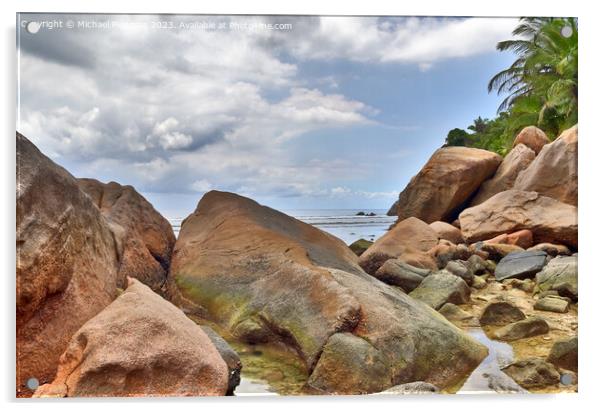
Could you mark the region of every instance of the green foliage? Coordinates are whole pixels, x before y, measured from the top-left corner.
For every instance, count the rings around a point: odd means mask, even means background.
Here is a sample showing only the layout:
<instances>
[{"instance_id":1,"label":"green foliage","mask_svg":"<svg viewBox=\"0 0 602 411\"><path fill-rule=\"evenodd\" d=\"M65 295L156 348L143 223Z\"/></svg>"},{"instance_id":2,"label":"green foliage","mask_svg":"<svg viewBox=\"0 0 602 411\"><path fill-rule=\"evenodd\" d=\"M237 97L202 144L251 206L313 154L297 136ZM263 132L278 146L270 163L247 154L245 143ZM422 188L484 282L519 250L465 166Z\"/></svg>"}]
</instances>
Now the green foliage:
<instances>
[{"instance_id":1,"label":"green foliage","mask_svg":"<svg viewBox=\"0 0 602 411\"><path fill-rule=\"evenodd\" d=\"M470 143L469 138L470 134L466 131L458 128L453 128L455 129L450 130L447 136L446 141L446 146L468 146Z\"/></svg>"},{"instance_id":2,"label":"green foliage","mask_svg":"<svg viewBox=\"0 0 602 411\"><path fill-rule=\"evenodd\" d=\"M488 90L505 96L498 110L498 115L494 120L483 119L479 116L467 129L472 132L464 136L459 128L451 131L446 141L447 145L462 145L490 150L504 155L510 148L515 135L525 126L535 125L542 129L553 140L564 130L578 122L578 27L576 18L521 18L520 23L512 33L517 38L500 42L496 47L501 51L511 51L517 54L517 59L506 69L494 75L488 85Z\"/></svg>"}]
</instances>

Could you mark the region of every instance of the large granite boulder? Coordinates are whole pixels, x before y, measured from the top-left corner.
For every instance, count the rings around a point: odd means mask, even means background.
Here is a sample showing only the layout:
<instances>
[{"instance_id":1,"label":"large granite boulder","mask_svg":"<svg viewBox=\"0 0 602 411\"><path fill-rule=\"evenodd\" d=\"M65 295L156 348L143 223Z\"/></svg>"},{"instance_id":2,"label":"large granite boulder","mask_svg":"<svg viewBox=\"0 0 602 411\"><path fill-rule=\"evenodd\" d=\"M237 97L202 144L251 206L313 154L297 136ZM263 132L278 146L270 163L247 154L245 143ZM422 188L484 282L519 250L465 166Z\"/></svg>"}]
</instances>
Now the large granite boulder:
<instances>
[{"instance_id":1,"label":"large granite boulder","mask_svg":"<svg viewBox=\"0 0 602 411\"><path fill-rule=\"evenodd\" d=\"M411 265L421 268L432 269L437 269L435 261L432 257L425 253L438 244L438 235L429 225L414 217L410 217L400 222L379 239L360 256L359 261L360 266L370 274L374 274L388 259L399 259Z\"/></svg>"},{"instance_id":2,"label":"large granite boulder","mask_svg":"<svg viewBox=\"0 0 602 411\"><path fill-rule=\"evenodd\" d=\"M399 222L409 217L415 217L430 224L435 221L449 221L453 220L461 208L470 198L486 179L492 177L502 160L500 156L492 152L475 148L459 147L445 147L436 151L427 163L400 194L398 205Z\"/></svg>"},{"instance_id":3,"label":"large granite boulder","mask_svg":"<svg viewBox=\"0 0 602 411\"><path fill-rule=\"evenodd\" d=\"M498 193L512 188L519 174L528 167L535 158L536 154L533 150L523 144L518 144L508 153L498 168L493 177L483 183L471 201L472 206L477 205L485 201L494 195Z\"/></svg>"},{"instance_id":4,"label":"large granite boulder","mask_svg":"<svg viewBox=\"0 0 602 411\"><path fill-rule=\"evenodd\" d=\"M540 129L534 126L528 126L523 128L519 134L515 138L513 145L514 148L520 145L524 145L534 151L535 154L538 154L550 141L545 133Z\"/></svg>"},{"instance_id":5,"label":"large granite boulder","mask_svg":"<svg viewBox=\"0 0 602 411\"><path fill-rule=\"evenodd\" d=\"M428 225L438 234L439 239L443 239L448 241L454 244L458 244L463 242L461 230L454 226L448 223L440 221L436 221Z\"/></svg>"},{"instance_id":6,"label":"large granite boulder","mask_svg":"<svg viewBox=\"0 0 602 411\"><path fill-rule=\"evenodd\" d=\"M424 278L431 274L431 270L414 267L401 261L394 259L389 259L376 272L374 276L378 279L388 284L400 287L407 293L411 292L413 290L422 282Z\"/></svg>"},{"instance_id":7,"label":"large granite boulder","mask_svg":"<svg viewBox=\"0 0 602 411\"><path fill-rule=\"evenodd\" d=\"M117 299L75 333L61 358L56 378L51 384L41 386L34 395L39 397L164 396L198 396L225 395L228 388L228 367L206 333L180 310L135 279L128 279L129 286Z\"/></svg>"},{"instance_id":8,"label":"large granite boulder","mask_svg":"<svg viewBox=\"0 0 602 411\"><path fill-rule=\"evenodd\" d=\"M536 292L556 291L562 296L569 297L575 302L578 298L578 265L577 256L558 256L550 261L543 270L536 275Z\"/></svg>"},{"instance_id":9,"label":"large granite boulder","mask_svg":"<svg viewBox=\"0 0 602 411\"><path fill-rule=\"evenodd\" d=\"M539 154L526 170L520 173L514 185L514 189L525 191L534 191L546 196L577 207L578 193L578 126L576 125L565 131L552 143L545 145Z\"/></svg>"},{"instance_id":10,"label":"large granite boulder","mask_svg":"<svg viewBox=\"0 0 602 411\"><path fill-rule=\"evenodd\" d=\"M457 383L483 359L487 350L431 309L365 273L357 263L357 257L342 241L312 226L238 195L213 191L202 198L193 214L184 220L175 248L170 274L186 298L205 308L209 316L240 340L248 342L279 342L295 350L306 366L310 384L314 389L332 393L355 393L381 391L399 383L422 380L444 387ZM374 359L375 363L357 363L358 358Z\"/></svg>"},{"instance_id":11,"label":"large granite boulder","mask_svg":"<svg viewBox=\"0 0 602 411\"><path fill-rule=\"evenodd\" d=\"M220 355L225 362L228 368L228 386L227 395L234 395L235 388L240 384L241 378L242 362L237 352L216 332L209 326L203 324L201 328L209 338L218 351Z\"/></svg>"},{"instance_id":12,"label":"large granite boulder","mask_svg":"<svg viewBox=\"0 0 602 411\"><path fill-rule=\"evenodd\" d=\"M547 253L535 250L537 251L523 251L513 252L502 258L497 265L495 271L496 280L500 281L511 278L521 279L533 277L537 273L543 269L547 262Z\"/></svg>"},{"instance_id":13,"label":"large granite boulder","mask_svg":"<svg viewBox=\"0 0 602 411\"><path fill-rule=\"evenodd\" d=\"M387 216L397 216L398 214L398 200L396 200L392 205L387 212Z\"/></svg>"},{"instance_id":14,"label":"large granite boulder","mask_svg":"<svg viewBox=\"0 0 602 411\"><path fill-rule=\"evenodd\" d=\"M117 277L119 251L111 230L99 211L88 197L79 189L75 178L40 152L27 138L17 132L16 139L17 166L16 225L16 367L17 396L28 396L33 392L26 387L26 381L30 378L35 378L42 383L48 382L54 377L60 355L65 349L72 334L110 303L117 296Z\"/></svg>"},{"instance_id":15,"label":"large granite boulder","mask_svg":"<svg viewBox=\"0 0 602 411\"><path fill-rule=\"evenodd\" d=\"M121 278L132 277L138 279L157 292L161 291L166 281L172 252L175 242L175 237L170 223L154 209L150 203L131 186L123 186L114 182L105 184L93 179L79 179L78 183L80 188L89 196L112 226L117 231L121 233L123 250L119 272Z\"/></svg>"},{"instance_id":16,"label":"large granite boulder","mask_svg":"<svg viewBox=\"0 0 602 411\"><path fill-rule=\"evenodd\" d=\"M459 277L445 271L441 271L430 275L423 280L420 285L409 294L412 297L423 302L432 308L436 310L442 307L445 303L464 304L469 302L471 292L466 282Z\"/></svg>"},{"instance_id":17,"label":"large granite boulder","mask_svg":"<svg viewBox=\"0 0 602 411\"><path fill-rule=\"evenodd\" d=\"M527 229L531 231L535 243L547 242L564 244L577 249L578 239L577 207L544 196L532 191L507 190L495 195L483 203L466 209L461 213L459 218L463 235L467 242L473 242L490 239L501 234L515 232L519 230Z\"/></svg>"}]
</instances>

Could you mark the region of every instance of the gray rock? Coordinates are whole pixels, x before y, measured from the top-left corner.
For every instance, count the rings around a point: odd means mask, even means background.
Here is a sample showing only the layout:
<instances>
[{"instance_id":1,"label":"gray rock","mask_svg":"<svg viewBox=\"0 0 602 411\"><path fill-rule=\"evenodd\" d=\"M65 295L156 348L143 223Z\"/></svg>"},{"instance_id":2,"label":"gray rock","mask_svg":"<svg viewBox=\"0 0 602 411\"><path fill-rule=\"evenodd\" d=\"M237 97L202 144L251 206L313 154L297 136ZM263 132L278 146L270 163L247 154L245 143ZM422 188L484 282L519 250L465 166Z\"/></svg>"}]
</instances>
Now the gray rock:
<instances>
[{"instance_id":1,"label":"gray rock","mask_svg":"<svg viewBox=\"0 0 602 411\"><path fill-rule=\"evenodd\" d=\"M240 358L234 349L218 334L209 326L203 325L202 328L217 349L228 368L229 375L228 380L228 388L227 395L233 395L235 389L240 383L240 373L242 368L242 364Z\"/></svg>"},{"instance_id":2,"label":"gray rock","mask_svg":"<svg viewBox=\"0 0 602 411\"><path fill-rule=\"evenodd\" d=\"M473 284L474 279L474 275L472 271L467 266L467 264L460 260L451 261L446 265L445 270L452 274L457 276L463 279L469 286Z\"/></svg>"},{"instance_id":3,"label":"gray rock","mask_svg":"<svg viewBox=\"0 0 602 411\"><path fill-rule=\"evenodd\" d=\"M487 262L483 258L476 254L472 254L468 259L466 265L470 273L475 276L482 275L488 272Z\"/></svg>"},{"instance_id":4,"label":"gray rock","mask_svg":"<svg viewBox=\"0 0 602 411\"><path fill-rule=\"evenodd\" d=\"M574 337L569 339L556 341L553 345L547 359L547 361L561 368L577 372L578 370L578 337Z\"/></svg>"},{"instance_id":5,"label":"gray rock","mask_svg":"<svg viewBox=\"0 0 602 411\"><path fill-rule=\"evenodd\" d=\"M408 394L412 395L421 394L428 394L439 393L439 389L434 385L426 382L420 381L397 385L374 395L403 395Z\"/></svg>"},{"instance_id":6,"label":"gray rock","mask_svg":"<svg viewBox=\"0 0 602 411\"><path fill-rule=\"evenodd\" d=\"M569 306L569 302L563 299L552 296L548 296L543 298L538 299L534 305L535 310L555 312L558 313L564 313L568 312Z\"/></svg>"},{"instance_id":7,"label":"gray rock","mask_svg":"<svg viewBox=\"0 0 602 411\"><path fill-rule=\"evenodd\" d=\"M420 285L408 295L423 302L437 310L448 302L456 304L463 304L469 302L471 293L470 289L464 280L454 275L444 271L439 271L428 276L422 281Z\"/></svg>"},{"instance_id":8,"label":"gray rock","mask_svg":"<svg viewBox=\"0 0 602 411\"><path fill-rule=\"evenodd\" d=\"M431 274L431 270L414 267L397 259L389 259L376 272L374 276L380 280L388 284L397 286L402 288L406 293L410 292L420 285L424 278Z\"/></svg>"},{"instance_id":9,"label":"gray rock","mask_svg":"<svg viewBox=\"0 0 602 411\"><path fill-rule=\"evenodd\" d=\"M549 332L549 326L543 318L537 317L530 317L525 319L505 326L495 331L494 336L495 339L506 341L512 341L524 338L533 337L533 336L545 334Z\"/></svg>"},{"instance_id":10,"label":"gray rock","mask_svg":"<svg viewBox=\"0 0 602 411\"><path fill-rule=\"evenodd\" d=\"M553 365L540 358L531 358L515 362L503 368L502 371L504 372L512 378L520 385L525 388L539 388L557 384L560 382L560 376L559 374Z\"/></svg>"},{"instance_id":11,"label":"gray rock","mask_svg":"<svg viewBox=\"0 0 602 411\"><path fill-rule=\"evenodd\" d=\"M502 258L496 267L495 272L495 278L499 281L509 278L517 278L522 279L532 277L537 273L543 269L546 264L547 253L540 250L533 251L526 251L510 253L506 257Z\"/></svg>"},{"instance_id":12,"label":"gray rock","mask_svg":"<svg viewBox=\"0 0 602 411\"><path fill-rule=\"evenodd\" d=\"M517 307L509 302L505 301L491 302L484 310L481 316L480 321L481 325L494 325L501 326L523 320L526 318L525 314Z\"/></svg>"},{"instance_id":13,"label":"gray rock","mask_svg":"<svg viewBox=\"0 0 602 411\"><path fill-rule=\"evenodd\" d=\"M573 256L560 256L553 259L549 262L543 270L536 275L536 292L556 291L560 295L568 297L575 301L578 299L578 267L577 258L574 254Z\"/></svg>"}]
</instances>

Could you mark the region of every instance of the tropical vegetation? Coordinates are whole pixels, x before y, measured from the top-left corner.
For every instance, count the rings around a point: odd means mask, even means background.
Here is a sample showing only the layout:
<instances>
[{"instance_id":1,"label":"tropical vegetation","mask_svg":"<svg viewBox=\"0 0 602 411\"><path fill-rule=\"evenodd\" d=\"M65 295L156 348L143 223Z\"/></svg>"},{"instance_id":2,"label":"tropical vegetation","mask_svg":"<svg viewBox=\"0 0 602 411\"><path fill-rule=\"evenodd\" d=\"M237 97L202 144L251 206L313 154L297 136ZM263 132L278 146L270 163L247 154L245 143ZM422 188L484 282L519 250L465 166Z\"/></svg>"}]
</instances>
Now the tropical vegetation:
<instances>
[{"instance_id":1,"label":"tropical vegetation","mask_svg":"<svg viewBox=\"0 0 602 411\"><path fill-rule=\"evenodd\" d=\"M516 53L517 58L508 68L494 75L489 82L488 90L504 96L494 119L484 119L479 116L466 130L457 128L450 131L446 140L446 145L459 145L487 149L504 155L510 149L515 135L526 125L536 125L546 133L552 140L563 130L577 123L578 107L578 26L576 18L521 18L519 24L513 31L513 39L500 42L496 45L499 51L510 51Z\"/></svg>"}]
</instances>

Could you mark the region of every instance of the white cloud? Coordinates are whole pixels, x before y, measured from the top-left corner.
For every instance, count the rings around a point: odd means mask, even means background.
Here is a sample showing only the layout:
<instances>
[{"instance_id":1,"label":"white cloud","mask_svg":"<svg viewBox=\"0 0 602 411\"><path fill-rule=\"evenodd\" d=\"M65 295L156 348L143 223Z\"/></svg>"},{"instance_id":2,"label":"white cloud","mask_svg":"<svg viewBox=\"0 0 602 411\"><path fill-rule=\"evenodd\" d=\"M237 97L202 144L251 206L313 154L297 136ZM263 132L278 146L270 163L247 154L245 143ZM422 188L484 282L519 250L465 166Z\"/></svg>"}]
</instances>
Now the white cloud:
<instances>
[{"instance_id":1,"label":"white cloud","mask_svg":"<svg viewBox=\"0 0 602 411\"><path fill-rule=\"evenodd\" d=\"M197 180L192 183L191 188L195 191L202 193L209 191L213 188L213 186L209 181L205 179L200 179L202 180Z\"/></svg>"}]
</instances>

